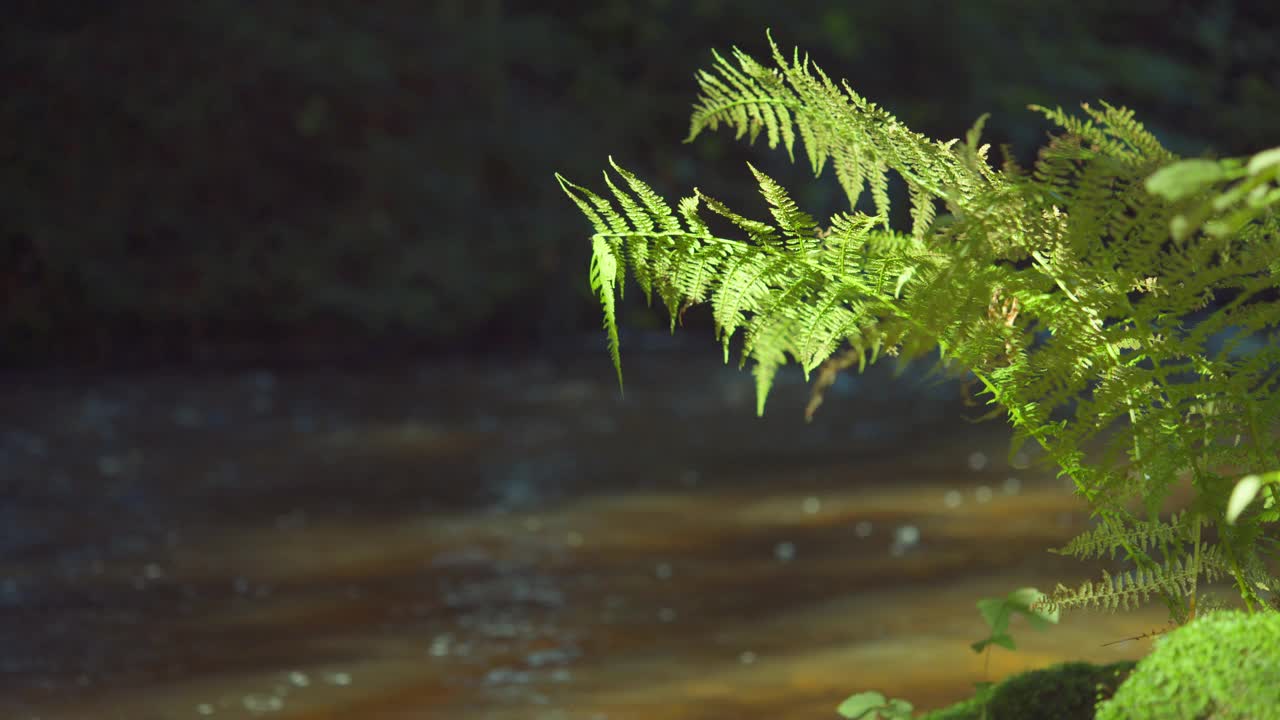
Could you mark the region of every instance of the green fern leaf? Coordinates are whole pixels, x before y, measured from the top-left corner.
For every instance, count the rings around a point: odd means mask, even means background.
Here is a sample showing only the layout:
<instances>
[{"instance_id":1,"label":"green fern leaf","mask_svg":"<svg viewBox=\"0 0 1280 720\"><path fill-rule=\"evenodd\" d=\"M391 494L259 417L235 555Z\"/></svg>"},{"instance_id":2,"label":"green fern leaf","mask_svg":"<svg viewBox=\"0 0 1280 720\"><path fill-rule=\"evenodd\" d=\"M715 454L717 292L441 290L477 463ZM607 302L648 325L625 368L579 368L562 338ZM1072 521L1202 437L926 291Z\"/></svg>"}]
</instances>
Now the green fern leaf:
<instances>
[{"instance_id":1,"label":"green fern leaf","mask_svg":"<svg viewBox=\"0 0 1280 720\"><path fill-rule=\"evenodd\" d=\"M959 141L924 138L795 51L785 57L771 36L769 67L736 48L697 75L700 95L691 117L689 139L723 126L753 143L763 133L770 148L800 143L816 176L830 163L851 207L820 227L774 179L749 166L769 206L772 223L744 217L697 190L673 209L650 186L609 159L622 184L605 176L613 202L555 176L593 227L590 283L603 308L611 353L621 382L615 307L630 274L651 302L657 292L676 326L686 308L709 302L726 362L733 333L745 330L741 363L753 360L759 413L780 367L794 358L806 374L823 365L817 396L840 369L876 362L883 352L909 360L937 350L944 372L972 374L981 397L1009 416L1017 442L1034 441L1105 522L1058 551L1085 558L1123 553L1136 567L1051 597L1064 606L1132 607L1160 595L1176 617L1199 577L1232 576L1247 603L1261 602L1254 589L1277 585L1257 558L1264 530L1280 521L1279 491L1265 487L1267 507L1242 513L1243 496L1228 504L1233 478L1271 472L1280 453L1280 304L1274 297L1280 268L1280 151L1263 151L1252 158L1180 163L1124 107L1083 105L1083 117L1034 106L1060 128L1028 171L1009 161L994 169L980 140L985 115ZM1198 494L1192 511L1161 522L1155 512L1183 477ZM891 229L890 173L906 182L910 234ZM700 214L703 206L729 221L737 238L716 237ZM1223 529L1215 546L1198 542L1205 522ZM1140 522L1127 507L1137 497L1152 519ZM855 211L864 192L871 196L872 214Z\"/></svg>"},{"instance_id":2,"label":"green fern leaf","mask_svg":"<svg viewBox=\"0 0 1280 720\"><path fill-rule=\"evenodd\" d=\"M620 392L623 388L620 354L620 347L616 316L614 292L618 261L613 248L604 238L598 236L593 239L593 252L589 276L591 287L601 302L604 312L604 326L608 335L608 347L617 375Z\"/></svg>"},{"instance_id":3,"label":"green fern leaf","mask_svg":"<svg viewBox=\"0 0 1280 720\"><path fill-rule=\"evenodd\" d=\"M706 204L709 209L725 218L746 232L753 243L765 246L773 244L777 241L777 229L766 223L749 219L734 212L722 203L702 193L695 188L696 196Z\"/></svg>"},{"instance_id":4,"label":"green fern leaf","mask_svg":"<svg viewBox=\"0 0 1280 720\"><path fill-rule=\"evenodd\" d=\"M771 207L771 212L785 236L784 242L787 249L801 254L807 257L809 252L817 247L817 239L815 235L817 223L810 215L800 210L786 191L771 178L749 164L747 165L755 176L760 186L762 194Z\"/></svg>"},{"instance_id":5,"label":"green fern leaf","mask_svg":"<svg viewBox=\"0 0 1280 720\"><path fill-rule=\"evenodd\" d=\"M661 232L672 234L678 234L682 232L680 224L665 201L648 185L639 179L632 173L621 167L610 156L609 161L611 166L623 179L640 200L651 221L646 223L649 230L656 229ZM636 229L643 231L641 225L637 222Z\"/></svg>"}]
</instances>

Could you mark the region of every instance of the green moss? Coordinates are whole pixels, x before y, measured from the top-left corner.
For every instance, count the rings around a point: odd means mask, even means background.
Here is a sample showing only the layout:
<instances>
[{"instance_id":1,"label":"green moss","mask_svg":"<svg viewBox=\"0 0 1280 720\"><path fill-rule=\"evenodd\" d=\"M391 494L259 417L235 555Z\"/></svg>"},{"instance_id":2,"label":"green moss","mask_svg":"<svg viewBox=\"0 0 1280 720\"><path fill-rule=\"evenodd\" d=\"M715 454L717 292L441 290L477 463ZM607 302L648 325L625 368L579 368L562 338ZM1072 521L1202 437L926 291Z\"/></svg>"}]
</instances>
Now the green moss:
<instances>
[{"instance_id":1,"label":"green moss","mask_svg":"<svg viewBox=\"0 0 1280 720\"><path fill-rule=\"evenodd\" d=\"M1103 666L1075 661L1014 675L999 684L981 689L971 698L923 716L924 720L1078 720L1170 720L1174 719L1253 720L1280 717L1280 613L1246 613L1238 611L1222 611L1205 615L1186 626L1158 639L1151 654L1139 662L1125 661Z\"/></svg>"},{"instance_id":2,"label":"green moss","mask_svg":"<svg viewBox=\"0 0 1280 720\"><path fill-rule=\"evenodd\" d=\"M996 686L987 686L979 689L974 696L947 707L935 711L929 712L922 716L922 720L979 720L982 716L983 709L993 693Z\"/></svg>"},{"instance_id":3,"label":"green moss","mask_svg":"<svg viewBox=\"0 0 1280 720\"><path fill-rule=\"evenodd\" d=\"M1135 664L1130 660L1102 666L1081 662L1069 662L1015 675L994 686L980 689L974 697L924 716L925 720L1023 720L1029 718L1040 720L1086 720L1094 717L1094 707L1099 697L1108 697L1124 680Z\"/></svg>"},{"instance_id":4,"label":"green moss","mask_svg":"<svg viewBox=\"0 0 1280 720\"><path fill-rule=\"evenodd\" d=\"M1130 679L1124 683L1110 700L1098 706L1098 720L1138 720L1172 718L1256 719L1280 717L1280 613L1246 613L1238 611L1221 611L1204 616L1158 640L1152 653L1138 664Z\"/></svg>"}]
</instances>

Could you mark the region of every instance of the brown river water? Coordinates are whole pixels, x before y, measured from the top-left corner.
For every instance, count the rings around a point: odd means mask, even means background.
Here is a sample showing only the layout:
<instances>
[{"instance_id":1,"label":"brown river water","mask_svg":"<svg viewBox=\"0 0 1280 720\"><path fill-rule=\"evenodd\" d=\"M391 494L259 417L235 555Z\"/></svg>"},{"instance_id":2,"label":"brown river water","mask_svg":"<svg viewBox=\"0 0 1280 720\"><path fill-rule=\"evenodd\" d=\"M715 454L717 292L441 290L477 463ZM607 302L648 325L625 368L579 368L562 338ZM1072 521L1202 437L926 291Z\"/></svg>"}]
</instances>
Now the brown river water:
<instances>
[{"instance_id":1,"label":"brown river water","mask_svg":"<svg viewBox=\"0 0 1280 720\"><path fill-rule=\"evenodd\" d=\"M837 717L833 709L848 693L873 689L934 709L971 694L973 683L1071 658L1105 662L1144 655L1150 640L1103 644L1159 628L1168 618L1161 605L1130 613L1075 612L1044 634L1014 622L1017 652L996 648L986 660L967 646L986 634L974 602L1028 585L1045 588L1095 577L1099 567L1047 554L1086 527L1088 513L1059 478L1007 457L1008 433L1000 422L966 423L958 382L929 386L913 371L894 379L892 364L840 379L811 425L802 421L807 389L797 369L781 374L764 418L755 418L753 378L721 360L712 342L687 347L649 338L624 346L626 397L621 399L602 343L595 336L578 348L545 356L434 360L392 370L5 376L0 382L0 717L18 720L261 718L441 718L508 720L780 720Z\"/></svg>"}]
</instances>

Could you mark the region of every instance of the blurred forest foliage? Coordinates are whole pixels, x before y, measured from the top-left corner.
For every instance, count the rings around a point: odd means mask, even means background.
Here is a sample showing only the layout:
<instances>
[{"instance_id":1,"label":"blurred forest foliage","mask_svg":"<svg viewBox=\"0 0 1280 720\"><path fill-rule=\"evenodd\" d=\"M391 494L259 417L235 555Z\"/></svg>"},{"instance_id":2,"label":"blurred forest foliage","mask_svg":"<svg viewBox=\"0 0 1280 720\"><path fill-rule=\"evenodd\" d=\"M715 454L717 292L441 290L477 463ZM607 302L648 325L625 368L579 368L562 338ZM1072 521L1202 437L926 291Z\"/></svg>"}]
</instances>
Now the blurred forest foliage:
<instances>
[{"instance_id":1,"label":"blurred forest foliage","mask_svg":"<svg viewBox=\"0 0 1280 720\"><path fill-rule=\"evenodd\" d=\"M535 3L506 0L346 0L51 2L9 2L0 53L6 88L0 110L0 364L80 363L123 358L190 359L223 347L455 348L543 342L599 323L585 284L588 230L551 177L554 170L593 185L611 153L670 197L697 185L741 208L754 187L741 161L751 156L818 214L838 209L835 183L806 183L807 172L718 136L683 146L695 70L707 65L711 47L763 52L767 27L783 46L798 45L826 69L928 136L959 137L981 112L993 112L987 136L1028 162L1047 128L1024 107L1031 102L1068 107L1100 98L1131 107L1172 149L1185 154L1241 154L1280 143L1280 4L1225 0L1183 4L1091 0L779 3L762 0L656 0ZM633 301L631 323L666 323Z\"/></svg>"}]
</instances>

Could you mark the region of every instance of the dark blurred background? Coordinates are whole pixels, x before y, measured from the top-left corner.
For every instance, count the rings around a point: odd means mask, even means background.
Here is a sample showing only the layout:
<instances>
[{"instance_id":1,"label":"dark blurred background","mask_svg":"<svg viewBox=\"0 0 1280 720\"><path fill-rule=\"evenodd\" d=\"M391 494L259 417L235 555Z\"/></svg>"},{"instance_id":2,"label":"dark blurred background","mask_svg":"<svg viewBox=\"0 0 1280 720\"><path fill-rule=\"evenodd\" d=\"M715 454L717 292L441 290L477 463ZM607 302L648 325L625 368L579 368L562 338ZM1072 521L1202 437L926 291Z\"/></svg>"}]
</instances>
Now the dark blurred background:
<instances>
[{"instance_id":1,"label":"dark blurred background","mask_svg":"<svg viewBox=\"0 0 1280 720\"><path fill-rule=\"evenodd\" d=\"M24 0L6 3L0 59L0 362L9 366L254 362L517 348L532 352L598 326L598 311L585 285L588 226L556 186L553 171L594 187L609 154L674 198L697 186L749 212L761 211L743 162L750 157L791 186L807 208L821 214L838 208L834 182L808 182L807 168L787 166L784 154L746 148L724 133L683 146L696 69L708 66L711 48L738 47L763 57L766 27L785 49L798 44L826 70L931 137L959 137L980 113L991 111L986 138L1028 162L1049 127L1024 107L1030 102L1068 107L1100 98L1130 107L1172 148L1184 154L1242 154L1280 143L1280 4L1237 0L1191 3L987 0L980 2L768 2L761 0L668 0L535 3L498 0L275 0L271 2L134 0L122 2ZM627 328L664 327L660 313L630 300L622 320Z\"/></svg>"}]
</instances>

